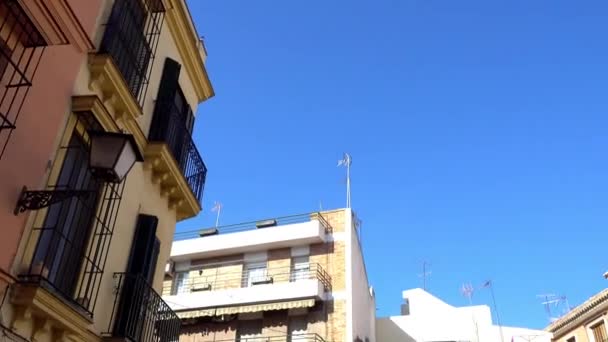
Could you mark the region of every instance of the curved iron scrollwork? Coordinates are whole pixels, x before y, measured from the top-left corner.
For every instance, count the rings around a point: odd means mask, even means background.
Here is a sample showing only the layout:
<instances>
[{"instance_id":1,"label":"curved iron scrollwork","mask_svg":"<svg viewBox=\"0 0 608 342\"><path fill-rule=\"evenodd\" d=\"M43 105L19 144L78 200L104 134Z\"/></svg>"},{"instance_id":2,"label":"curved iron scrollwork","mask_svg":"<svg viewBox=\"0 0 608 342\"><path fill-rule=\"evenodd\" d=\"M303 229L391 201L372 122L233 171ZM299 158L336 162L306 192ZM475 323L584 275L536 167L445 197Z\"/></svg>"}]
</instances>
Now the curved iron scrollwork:
<instances>
[{"instance_id":1,"label":"curved iron scrollwork","mask_svg":"<svg viewBox=\"0 0 608 342\"><path fill-rule=\"evenodd\" d=\"M14 211L14 214L17 215L28 210L36 210L44 208L56 203L58 203L72 197L78 197L82 198L90 195L94 193L94 191L88 190L52 190L30 191L24 186Z\"/></svg>"}]
</instances>

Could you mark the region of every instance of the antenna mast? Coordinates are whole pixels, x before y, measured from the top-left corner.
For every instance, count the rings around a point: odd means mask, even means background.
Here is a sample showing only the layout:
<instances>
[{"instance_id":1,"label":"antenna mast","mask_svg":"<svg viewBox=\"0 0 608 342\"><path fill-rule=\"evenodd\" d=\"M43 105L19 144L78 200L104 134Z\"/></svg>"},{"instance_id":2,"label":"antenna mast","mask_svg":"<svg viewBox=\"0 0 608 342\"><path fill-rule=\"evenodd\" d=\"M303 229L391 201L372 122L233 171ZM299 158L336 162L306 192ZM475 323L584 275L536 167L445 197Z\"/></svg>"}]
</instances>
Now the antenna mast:
<instances>
[{"instance_id":1,"label":"antenna mast","mask_svg":"<svg viewBox=\"0 0 608 342\"><path fill-rule=\"evenodd\" d=\"M347 186L346 195L346 206L347 208L351 208L351 188L350 173L350 169L352 162L352 158L349 153L344 153L343 155L343 159L339 160L337 166L345 166L346 168L347 173L346 180L346 188Z\"/></svg>"},{"instance_id":2,"label":"antenna mast","mask_svg":"<svg viewBox=\"0 0 608 342\"><path fill-rule=\"evenodd\" d=\"M431 275L432 272L429 269L427 272L427 267L431 265L427 261L423 261L422 264L422 273L418 275L420 276L418 277L422 277L423 281L423 288L426 292L427 288L427 277Z\"/></svg>"}]
</instances>

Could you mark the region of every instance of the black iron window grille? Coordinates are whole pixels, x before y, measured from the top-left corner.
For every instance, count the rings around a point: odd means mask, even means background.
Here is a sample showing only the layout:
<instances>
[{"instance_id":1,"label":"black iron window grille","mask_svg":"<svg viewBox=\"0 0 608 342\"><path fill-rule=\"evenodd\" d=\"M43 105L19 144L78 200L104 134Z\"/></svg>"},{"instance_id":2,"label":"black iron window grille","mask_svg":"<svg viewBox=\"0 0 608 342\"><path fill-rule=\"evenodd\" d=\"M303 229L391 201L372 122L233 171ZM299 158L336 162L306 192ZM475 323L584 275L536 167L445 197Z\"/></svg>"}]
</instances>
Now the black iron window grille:
<instances>
[{"instance_id":1,"label":"black iron window grille","mask_svg":"<svg viewBox=\"0 0 608 342\"><path fill-rule=\"evenodd\" d=\"M43 38L17 0L0 0L0 159L3 154L13 131L16 127L17 120L32 83L33 78L44 51L46 44Z\"/></svg>"},{"instance_id":2,"label":"black iron window grille","mask_svg":"<svg viewBox=\"0 0 608 342\"><path fill-rule=\"evenodd\" d=\"M114 337L126 338L131 341L154 341L163 342L178 341L181 327L181 321L177 315L153 288L149 284L146 278L140 274L115 273L115 298L109 327L107 335Z\"/></svg>"},{"instance_id":3,"label":"black iron window grille","mask_svg":"<svg viewBox=\"0 0 608 342\"><path fill-rule=\"evenodd\" d=\"M90 113L79 113L78 120L68 144L60 147L59 155L63 155L62 165L54 185L49 186L50 189L73 190L90 192L85 196L72 197L50 205L46 211L40 211L43 218L36 218L34 227L29 237L27 250L31 252L31 261L27 269L20 276L20 282L36 283L55 293L76 309L83 313L92 317L99 292L102 278L125 183L107 183L94 178L89 168L89 138L87 131L101 129Z\"/></svg>"},{"instance_id":4,"label":"black iron window grille","mask_svg":"<svg viewBox=\"0 0 608 342\"><path fill-rule=\"evenodd\" d=\"M192 132L194 124L194 115L178 83L181 65L168 57L165 63L158 94L149 136L149 141L161 141L167 144L173 155L197 200L201 203L203 194L207 171L206 166L192 138Z\"/></svg>"},{"instance_id":5,"label":"black iron window grille","mask_svg":"<svg viewBox=\"0 0 608 342\"><path fill-rule=\"evenodd\" d=\"M109 54L118 68L133 96L142 107L146 94L153 63L164 19L165 9L161 0L115 0L106 28L102 42L100 52Z\"/></svg>"}]
</instances>

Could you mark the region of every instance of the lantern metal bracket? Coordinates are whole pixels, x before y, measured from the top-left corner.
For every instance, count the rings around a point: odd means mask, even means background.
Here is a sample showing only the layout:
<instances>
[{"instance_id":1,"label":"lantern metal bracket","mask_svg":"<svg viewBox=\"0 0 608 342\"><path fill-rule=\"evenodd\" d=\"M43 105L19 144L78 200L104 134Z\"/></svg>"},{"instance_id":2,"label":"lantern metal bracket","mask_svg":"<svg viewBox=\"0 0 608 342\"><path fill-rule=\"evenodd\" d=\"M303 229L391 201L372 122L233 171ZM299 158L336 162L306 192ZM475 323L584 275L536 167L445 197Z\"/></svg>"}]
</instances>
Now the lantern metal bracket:
<instances>
[{"instance_id":1,"label":"lantern metal bracket","mask_svg":"<svg viewBox=\"0 0 608 342\"><path fill-rule=\"evenodd\" d=\"M36 210L44 208L56 203L58 203L72 197L85 197L93 193L93 191L87 190L50 190L30 191L24 186L14 211L14 216L27 210Z\"/></svg>"}]
</instances>

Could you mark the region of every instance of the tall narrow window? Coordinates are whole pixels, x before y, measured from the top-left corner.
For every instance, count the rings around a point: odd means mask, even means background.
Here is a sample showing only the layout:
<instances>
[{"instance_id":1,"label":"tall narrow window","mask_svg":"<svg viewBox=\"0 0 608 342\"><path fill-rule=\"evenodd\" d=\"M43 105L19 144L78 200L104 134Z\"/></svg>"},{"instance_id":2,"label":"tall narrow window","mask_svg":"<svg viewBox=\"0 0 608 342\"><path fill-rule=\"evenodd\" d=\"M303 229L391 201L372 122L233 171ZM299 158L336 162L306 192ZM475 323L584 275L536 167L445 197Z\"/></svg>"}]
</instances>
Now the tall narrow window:
<instances>
[{"instance_id":1,"label":"tall narrow window","mask_svg":"<svg viewBox=\"0 0 608 342\"><path fill-rule=\"evenodd\" d=\"M121 73L134 98L142 105L146 94L151 70L151 66L156 50L164 16L165 9L161 0L115 0L106 28L101 47L101 52L109 54Z\"/></svg>"},{"instance_id":2,"label":"tall narrow window","mask_svg":"<svg viewBox=\"0 0 608 342\"><path fill-rule=\"evenodd\" d=\"M71 197L53 204L45 211L38 211L44 217L36 218L26 248L28 259L31 255L30 267L19 276L22 282L34 282L44 286L50 286L55 294L59 294L66 300L88 315L92 315L99 291L99 287L101 282L125 183L105 183L94 178L89 168L89 146L90 142L89 131L102 129L91 113L84 112L76 114L77 121L67 142L60 147L57 159L59 165L52 167L56 175L48 186L49 190L75 190L84 195Z\"/></svg>"},{"instance_id":3,"label":"tall narrow window","mask_svg":"<svg viewBox=\"0 0 608 342\"><path fill-rule=\"evenodd\" d=\"M259 284L267 283L267 267L266 262L256 262L254 263L249 263L245 265L244 269L243 286L248 287Z\"/></svg>"},{"instance_id":4,"label":"tall narrow window","mask_svg":"<svg viewBox=\"0 0 608 342\"><path fill-rule=\"evenodd\" d=\"M310 277L310 267L309 256L301 256L292 258L291 275L291 281L297 281L311 278Z\"/></svg>"},{"instance_id":5,"label":"tall narrow window","mask_svg":"<svg viewBox=\"0 0 608 342\"><path fill-rule=\"evenodd\" d=\"M91 231L91 224L94 217L97 201L97 194L101 185L93 178L88 166L89 155L87 147L81 137L77 134L73 134L71 138L59 176L58 183L70 189L87 189L91 191L91 195L83 199L74 197L53 205L49 209L41 231L40 237L33 261L34 268L49 280L56 289L70 297L74 292L80 267L83 260L81 256L83 253Z\"/></svg>"},{"instance_id":6,"label":"tall narrow window","mask_svg":"<svg viewBox=\"0 0 608 342\"><path fill-rule=\"evenodd\" d=\"M13 131L17 126L17 121L32 83L37 68L43 54L46 42L17 0L1 0L0 5L0 158L2 157Z\"/></svg>"},{"instance_id":7,"label":"tall narrow window","mask_svg":"<svg viewBox=\"0 0 608 342\"><path fill-rule=\"evenodd\" d=\"M608 337L605 326L603 321L593 326L592 325L591 330L592 330L595 342L605 342L608 338Z\"/></svg>"},{"instance_id":8,"label":"tall narrow window","mask_svg":"<svg viewBox=\"0 0 608 342\"><path fill-rule=\"evenodd\" d=\"M168 57L165 62L149 134L149 141L166 143L173 155L194 195L201 201L206 177L207 169L191 137L194 121L194 115L178 82L181 68L180 63Z\"/></svg>"},{"instance_id":9,"label":"tall narrow window","mask_svg":"<svg viewBox=\"0 0 608 342\"><path fill-rule=\"evenodd\" d=\"M155 274L160 243L156 235L158 220L157 216L139 214L136 227L132 242L130 256L126 273L124 277L118 310L114 330L115 335L120 336L129 336L135 338L138 342L145 328L143 321L149 313L144 311L147 305L148 298L142 295L142 287L150 287Z\"/></svg>"},{"instance_id":10,"label":"tall narrow window","mask_svg":"<svg viewBox=\"0 0 608 342\"><path fill-rule=\"evenodd\" d=\"M179 272L176 277L175 281L174 292L175 295L180 294L190 293L190 289L189 284L190 284L189 277L189 271L184 271L186 272Z\"/></svg>"}]
</instances>

